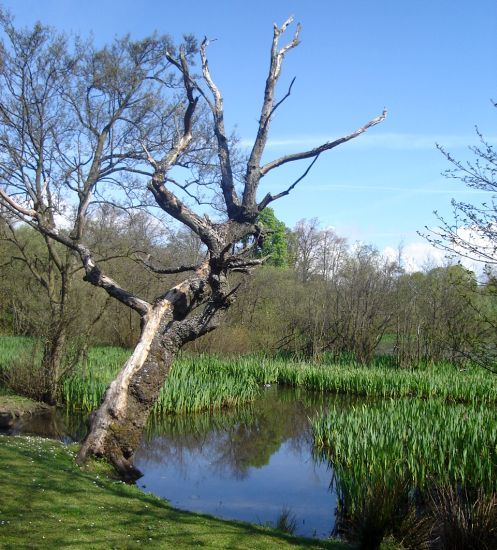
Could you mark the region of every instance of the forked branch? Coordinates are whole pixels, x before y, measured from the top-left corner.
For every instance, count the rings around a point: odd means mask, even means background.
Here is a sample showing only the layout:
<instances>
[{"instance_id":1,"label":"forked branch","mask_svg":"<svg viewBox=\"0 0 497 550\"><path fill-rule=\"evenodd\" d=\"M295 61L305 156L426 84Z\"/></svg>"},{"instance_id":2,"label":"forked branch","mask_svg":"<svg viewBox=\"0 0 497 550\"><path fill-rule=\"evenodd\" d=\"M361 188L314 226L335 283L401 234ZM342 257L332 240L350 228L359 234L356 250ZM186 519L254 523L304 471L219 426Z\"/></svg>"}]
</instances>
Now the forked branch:
<instances>
[{"instance_id":1,"label":"forked branch","mask_svg":"<svg viewBox=\"0 0 497 550\"><path fill-rule=\"evenodd\" d=\"M261 175L260 172L260 164L266 143L270 125L271 117L278 106L290 95L294 80L290 85L288 92L281 101L274 105L274 93L276 84L281 73L282 64L284 57L289 50L294 48L300 43L299 38L301 27L298 23L293 39L288 44L279 49L279 38L293 21L293 16L285 21L281 27L274 25L269 71L267 76L257 135L249 158L245 180L245 186L242 204L246 209L255 211L256 194Z\"/></svg>"}]
</instances>

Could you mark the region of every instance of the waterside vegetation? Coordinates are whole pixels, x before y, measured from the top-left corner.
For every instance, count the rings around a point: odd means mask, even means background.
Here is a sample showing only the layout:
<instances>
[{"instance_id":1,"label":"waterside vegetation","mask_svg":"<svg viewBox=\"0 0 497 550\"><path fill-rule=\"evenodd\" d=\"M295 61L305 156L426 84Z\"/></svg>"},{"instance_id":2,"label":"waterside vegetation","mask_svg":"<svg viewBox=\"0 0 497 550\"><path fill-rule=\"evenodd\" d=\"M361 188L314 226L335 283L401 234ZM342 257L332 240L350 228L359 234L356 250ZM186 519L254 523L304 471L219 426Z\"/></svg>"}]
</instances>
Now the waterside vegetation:
<instances>
[{"instance_id":1,"label":"waterside vegetation","mask_svg":"<svg viewBox=\"0 0 497 550\"><path fill-rule=\"evenodd\" d=\"M377 398L396 398L415 397L423 399L440 399L449 403L486 404L497 404L497 377L478 367L467 364L462 368L445 362L408 369L396 368L389 357L377 357L371 365L364 366L347 356L324 356L319 363L282 356L270 357L256 354L241 356L223 356L212 354L184 354L179 356L172 368L170 376L163 388L154 409L155 413L190 412L234 406L254 400L260 386L266 384L278 384L326 393L335 393ZM89 349L86 359L73 367L68 375L61 380L60 389L61 400L67 407L87 411L95 409L100 402L107 386L130 354L123 348L98 346ZM5 379L12 366L20 373L19 362L36 354L34 341L27 338L2 336L0 340L0 369Z\"/></svg>"}]
</instances>

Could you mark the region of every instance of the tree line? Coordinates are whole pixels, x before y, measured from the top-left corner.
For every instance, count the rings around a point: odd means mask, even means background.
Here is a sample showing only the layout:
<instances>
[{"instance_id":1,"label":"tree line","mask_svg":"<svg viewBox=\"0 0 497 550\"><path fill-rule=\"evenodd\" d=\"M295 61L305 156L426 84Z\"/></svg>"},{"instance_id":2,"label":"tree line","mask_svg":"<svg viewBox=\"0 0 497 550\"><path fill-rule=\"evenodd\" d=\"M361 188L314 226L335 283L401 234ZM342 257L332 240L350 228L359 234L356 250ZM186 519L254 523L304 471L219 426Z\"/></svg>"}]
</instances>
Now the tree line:
<instances>
[{"instance_id":1,"label":"tree line","mask_svg":"<svg viewBox=\"0 0 497 550\"><path fill-rule=\"evenodd\" d=\"M291 353L318 360L324 354L347 355L367 365L379 354L387 354L396 365L406 368L445 360L460 364L477 356L476 351L491 344L497 314L494 301L495 281L490 275L484 284L478 281L474 273L456 264L428 268L411 274L403 268L402 250L395 260L388 259L371 245L350 244L331 229L321 229L318 220L301 220L291 231L267 208L261 221L269 236L254 248L254 257L264 257L266 264L249 279L239 279L242 289L227 316L224 328L189 345L193 350L226 353ZM34 336L44 343L44 357L60 344L60 360L53 374L51 385L56 392L57 380L76 362L84 359L91 344L113 345L132 348L141 334L139 318L122 305L82 281L82 269L73 269L67 282L53 264L51 253L66 253L64 249L52 251L45 246L42 237L27 226L9 224L4 220L0 228L0 324L3 333ZM180 275L150 270L151 262L164 265L190 265L200 262L206 250L194 233L183 229L175 230L141 212L126 213L116 208L106 207L98 210L88 227L91 240L110 276L125 282L127 287L147 298L156 295L165 284L174 285ZM64 328L64 343L58 342L61 324Z\"/></svg>"}]
</instances>

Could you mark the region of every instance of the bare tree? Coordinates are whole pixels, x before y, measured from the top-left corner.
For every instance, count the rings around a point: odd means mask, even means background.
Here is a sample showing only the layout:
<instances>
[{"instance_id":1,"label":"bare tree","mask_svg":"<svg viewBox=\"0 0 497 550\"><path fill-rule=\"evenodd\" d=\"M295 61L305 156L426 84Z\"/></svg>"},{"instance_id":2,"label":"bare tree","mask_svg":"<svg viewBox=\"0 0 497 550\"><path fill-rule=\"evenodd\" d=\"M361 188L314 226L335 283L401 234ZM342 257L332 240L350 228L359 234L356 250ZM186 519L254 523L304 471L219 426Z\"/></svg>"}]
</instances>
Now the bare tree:
<instances>
[{"instance_id":1,"label":"bare tree","mask_svg":"<svg viewBox=\"0 0 497 550\"><path fill-rule=\"evenodd\" d=\"M303 219L299 221L293 231L294 243L294 247L295 267L300 279L304 283L308 282L313 275L317 273L321 257L320 245L322 238L322 234L319 227L319 222L316 217L310 220Z\"/></svg>"},{"instance_id":2,"label":"bare tree","mask_svg":"<svg viewBox=\"0 0 497 550\"><path fill-rule=\"evenodd\" d=\"M196 79L190 71L190 61L195 52L195 42L189 38L177 52L167 38L155 36L135 43L126 37L97 52L89 44L77 45L71 54L57 55L63 65L40 85L22 71L23 87L6 87L0 105L5 138L0 142L2 182L0 200L6 209L50 239L65 245L84 267L86 281L101 288L141 316L141 336L131 356L107 391L79 453L81 461L90 455L106 456L126 480L140 475L131 463L149 412L169 372L174 355L186 343L214 329L233 300L237 287L232 288L230 273L246 273L265 259L255 258L243 242L258 241L261 231L256 221L260 212L270 203L286 195L301 181L321 154L356 137L385 119L385 112L349 134L309 150L280 157L263 164L262 159L273 115L290 93L290 88L281 101L275 101L275 90L286 54L299 44L300 25L287 45L281 46L280 39L292 22L291 17L281 26L274 25L269 64L257 133L243 172L224 123L223 98L211 74L207 58L208 39L199 48L202 75ZM161 267L161 272L191 272L185 279L148 302L106 275L85 240L85 230L93 202L116 202L124 197L128 204L158 208L194 232L205 246L206 255L198 265ZM43 66L53 44L45 37L43 55L38 47L31 47L31 40L42 40L45 30L37 27L32 34L15 32L6 48L14 62L2 68L5 81L24 68L20 55ZM280 166L307 158L311 162L299 178L275 196L269 193L258 202L257 193L260 179ZM56 207L64 202L76 206L69 231L57 228ZM193 207L201 201L217 205L222 197L224 213L213 220ZM208 126L203 113L210 112L211 122ZM53 104L43 107L47 97ZM13 26L6 22L7 35ZM202 198L211 193L212 200Z\"/></svg>"},{"instance_id":3,"label":"bare tree","mask_svg":"<svg viewBox=\"0 0 497 550\"><path fill-rule=\"evenodd\" d=\"M494 147L484 136L477 127L475 130L480 144L468 147L472 155L472 160L462 161L457 159L441 145L437 145L438 148L452 166L444 174L447 178L458 180L470 188L489 193L488 198L480 204L476 204L460 201L452 200L453 219L449 220L435 212L440 224L439 229L431 229L427 235L423 235L426 239L437 247L452 254L464 257L491 265L497 264L497 204L496 200L497 186L497 152Z\"/></svg>"}]
</instances>

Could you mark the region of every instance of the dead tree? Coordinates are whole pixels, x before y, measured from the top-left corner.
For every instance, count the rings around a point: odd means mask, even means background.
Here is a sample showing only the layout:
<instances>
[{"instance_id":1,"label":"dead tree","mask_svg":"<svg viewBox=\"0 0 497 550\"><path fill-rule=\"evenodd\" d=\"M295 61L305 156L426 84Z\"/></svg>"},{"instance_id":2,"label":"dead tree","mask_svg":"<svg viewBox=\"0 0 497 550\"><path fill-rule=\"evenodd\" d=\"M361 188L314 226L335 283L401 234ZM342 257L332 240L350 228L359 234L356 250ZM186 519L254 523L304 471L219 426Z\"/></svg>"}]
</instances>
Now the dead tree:
<instances>
[{"instance_id":1,"label":"dead tree","mask_svg":"<svg viewBox=\"0 0 497 550\"><path fill-rule=\"evenodd\" d=\"M196 51L191 39L176 53L168 40L155 37L134 44L127 40L95 54L81 53L81 59L68 62L65 86L60 88L57 99L63 104L68 117L72 142L69 149L60 145L54 128L53 164L65 168L51 174L45 167L41 151L34 155L38 162L33 164L34 186L24 189L22 168L18 166L10 174L4 161L0 199L5 208L49 238L66 246L84 267L85 279L135 311L141 318L141 336L131 356L107 390L101 406L93 415L90 431L79 452L80 460L93 455L109 458L124 479L132 480L141 474L133 467L132 460L150 409L167 377L175 354L184 344L216 328L237 293L230 276L234 272L246 273L265 260L253 258L248 241L259 242L261 230L257 223L258 215L267 205L288 194L305 177L320 155L358 136L385 119L385 112L349 134L309 150L280 157L263 164L262 159L273 115L291 93L291 87L281 100L275 101L275 90L286 54L299 44L300 25L286 45L280 45L280 39L292 22L292 17L281 26L274 25L269 66L256 138L243 170L224 124L223 98L211 74L207 58L208 39L204 39L199 49L202 75L194 78L190 70L190 58ZM149 301L122 287L107 275L85 242L85 226L94 201L117 201L106 184L110 181L135 201L145 189L153 201L141 198L142 204L157 207L188 228L199 237L206 249L206 256L199 265L159 268L141 257L149 269L167 273L190 272L183 281ZM310 161L308 167L283 191L258 199L257 192L261 178L282 165L306 159ZM77 206L70 230L60 230L54 221L50 190L54 177L64 178L56 182L60 191L75 191ZM191 202L201 203L203 195L198 190L212 190L222 201L222 213L214 219L195 210ZM176 175L179 169L195 170L195 178L180 180ZM8 142L3 151L5 158L15 157L16 152ZM175 103L160 103L166 92L173 92ZM97 75L99 63L108 63L108 67ZM10 113L4 109L3 125ZM41 163L40 174L34 169Z\"/></svg>"}]
</instances>

